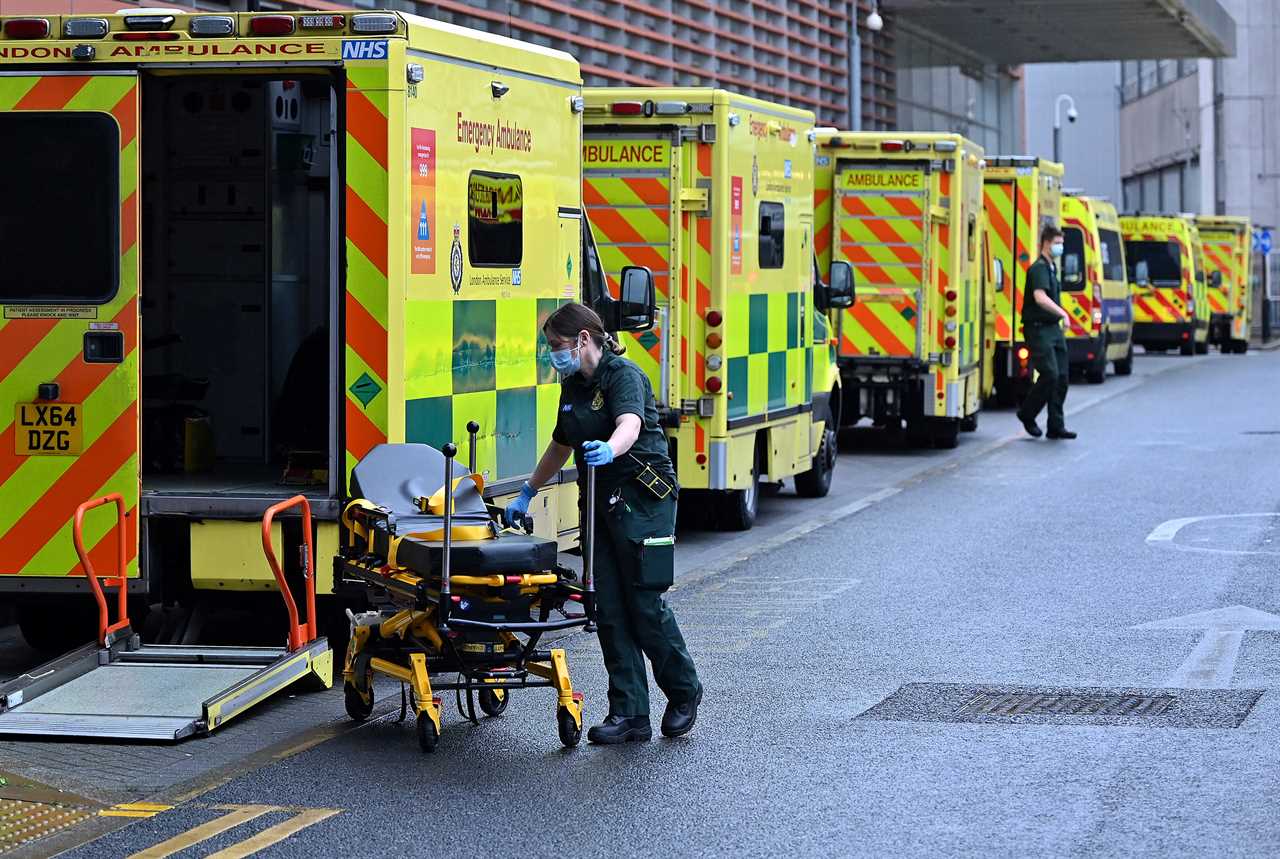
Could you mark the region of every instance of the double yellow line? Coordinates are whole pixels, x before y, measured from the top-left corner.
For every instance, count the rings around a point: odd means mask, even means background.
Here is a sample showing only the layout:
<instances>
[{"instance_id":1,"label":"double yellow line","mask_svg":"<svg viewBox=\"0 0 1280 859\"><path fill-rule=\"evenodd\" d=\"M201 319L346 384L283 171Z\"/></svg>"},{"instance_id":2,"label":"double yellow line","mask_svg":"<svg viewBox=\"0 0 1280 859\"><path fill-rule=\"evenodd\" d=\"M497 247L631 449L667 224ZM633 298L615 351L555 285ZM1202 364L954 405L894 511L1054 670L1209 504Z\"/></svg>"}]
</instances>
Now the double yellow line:
<instances>
[{"instance_id":1,"label":"double yellow line","mask_svg":"<svg viewBox=\"0 0 1280 859\"><path fill-rule=\"evenodd\" d=\"M269 813L276 812L290 812L292 816L232 845L208 855L207 859L239 859L250 856L282 841L302 830L340 813L340 809L301 809L267 805L225 805L214 808L226 813L146 849L131 855L128 859L162 859L190 848ZM151 817L172 807L145 803L132 803L102 811L103 815Z\"/></svg>"}]
</instances>

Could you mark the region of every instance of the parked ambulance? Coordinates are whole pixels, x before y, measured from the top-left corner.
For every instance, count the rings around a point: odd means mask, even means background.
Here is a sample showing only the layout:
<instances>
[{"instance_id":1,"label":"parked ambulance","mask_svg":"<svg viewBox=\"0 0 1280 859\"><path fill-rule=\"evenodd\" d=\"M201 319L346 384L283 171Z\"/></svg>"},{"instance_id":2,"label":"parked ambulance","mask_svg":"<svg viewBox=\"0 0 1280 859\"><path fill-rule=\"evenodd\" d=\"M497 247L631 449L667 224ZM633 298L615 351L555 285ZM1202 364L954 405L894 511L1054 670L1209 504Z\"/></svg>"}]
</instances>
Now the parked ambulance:
<instances>
[{"instance_id":1,"label":"parked ambulance","mask_svg":"<svg viewBox=\"0 0 1280 859\"><path fill-rule=\"evenodd\" d=\"M1064 234L1064 253L1062 261L1062 305L1072 319L1066 333L1069 362L1073 370L1080 369L1090 383L1104 383L1108 364L1114 364L1116 375L1130 375L1133 366L1132 303L1126 273L1119 219L1113 205L1106 200L1067 193L1062 198L1062 227Z\"/></svg>"}]
</instances>

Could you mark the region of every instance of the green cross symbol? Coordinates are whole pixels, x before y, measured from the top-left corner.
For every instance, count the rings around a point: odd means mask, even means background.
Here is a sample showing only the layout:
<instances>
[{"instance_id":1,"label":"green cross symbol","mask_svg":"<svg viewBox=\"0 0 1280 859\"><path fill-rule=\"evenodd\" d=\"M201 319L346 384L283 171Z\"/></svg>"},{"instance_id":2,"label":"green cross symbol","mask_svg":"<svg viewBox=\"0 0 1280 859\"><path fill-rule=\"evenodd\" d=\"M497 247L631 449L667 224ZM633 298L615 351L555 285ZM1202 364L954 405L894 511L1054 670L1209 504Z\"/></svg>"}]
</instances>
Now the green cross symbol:
<instances>
[{"instance_id":1,"label":"green cross symbol","mask_svg":"<svg viewBox=\"0 0 1280 859\"><path fill-rule=\"evenodd\" d=\"M570 254L567 258L566 267L566 278L572 278L573 270L573 262L572 257Z\"/></svg>"}]
</instances>

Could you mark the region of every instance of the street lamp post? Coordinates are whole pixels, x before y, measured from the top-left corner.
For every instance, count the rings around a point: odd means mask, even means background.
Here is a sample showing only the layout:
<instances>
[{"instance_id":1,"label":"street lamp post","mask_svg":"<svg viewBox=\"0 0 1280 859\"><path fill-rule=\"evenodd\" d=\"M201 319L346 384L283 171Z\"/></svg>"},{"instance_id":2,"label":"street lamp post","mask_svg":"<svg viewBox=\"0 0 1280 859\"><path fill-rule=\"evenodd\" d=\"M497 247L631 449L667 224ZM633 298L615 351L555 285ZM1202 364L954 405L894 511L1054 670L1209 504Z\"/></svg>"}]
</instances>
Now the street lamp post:
<instances>
[{"instance_id":1,"label":"street lamp post","mask_svg":"<svg viewBox=\"0 0 1280 859\"><path fill-rule=\"evenodd\" d=\"M1061 163L1061 148L1060 144L1061 130L1061 123L1060 110L1064 101L1069 104L1067 116L1069 122L1073 123L1077 120L1078 116L1073 97L1065 93L1057 95L1054 108L1053 143L1053 161Z\"/></svg>"}]
</instances>

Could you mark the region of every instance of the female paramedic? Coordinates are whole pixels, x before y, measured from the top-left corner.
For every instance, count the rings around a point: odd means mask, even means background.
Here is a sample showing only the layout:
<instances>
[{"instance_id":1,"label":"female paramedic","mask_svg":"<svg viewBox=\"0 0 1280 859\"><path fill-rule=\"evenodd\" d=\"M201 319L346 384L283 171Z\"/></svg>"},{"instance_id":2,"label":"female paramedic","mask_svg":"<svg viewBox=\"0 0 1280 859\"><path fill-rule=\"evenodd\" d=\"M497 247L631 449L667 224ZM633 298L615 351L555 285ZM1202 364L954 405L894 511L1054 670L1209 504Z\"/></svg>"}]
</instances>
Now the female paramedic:
<instances>
[{"instance_id":1,"label":"female paramedic","mask_svg":"<svg viewBox=\"0 0 1280 859\"><path fill-rule=\"evenodd\" d=\"M583 305L571 302L552 313L542 327L551 349L551 364L562 376L561 404L552 438L531 477L505 511L509 524L523 519L536 492L563 466L571 452L579 469L579 487L585 493L585 464L596 465L596 545L594 550L599 639L609 679L609 714L603 723L588 730L588 741L604 745L651 739L647 678L642 655L648 657L656 682L669 700L660 728L667 737L683 736L693 728L703 690L676 621L662 594L673 584L676 483L650 382L641 369L621 355L623 348L604 329L599 315Z\"/></svg>"}]
</instances>

